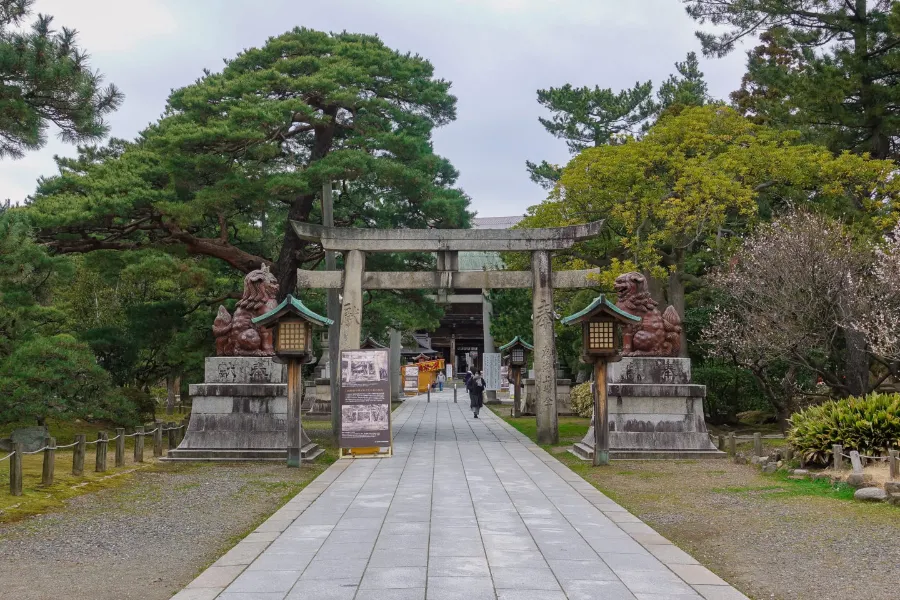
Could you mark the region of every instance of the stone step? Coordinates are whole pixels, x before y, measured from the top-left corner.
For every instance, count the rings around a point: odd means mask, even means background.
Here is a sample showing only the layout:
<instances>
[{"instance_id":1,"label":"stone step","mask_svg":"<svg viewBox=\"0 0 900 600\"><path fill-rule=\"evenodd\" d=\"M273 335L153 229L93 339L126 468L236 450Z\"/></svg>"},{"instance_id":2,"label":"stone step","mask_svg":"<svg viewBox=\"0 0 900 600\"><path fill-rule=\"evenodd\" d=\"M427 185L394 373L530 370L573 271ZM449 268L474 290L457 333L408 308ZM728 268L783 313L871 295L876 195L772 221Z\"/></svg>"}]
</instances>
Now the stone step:
<instances>
[{"instance_id":1,"label":"stone step","mask_svg":"<svg viewBox=\"0 0 900 600\"><path fill-rule=\"evenodd\" d=\"M593 447L580 442L573 445L573 447L569 449L570 453L583 460L593 460L594 451Z\"/></svg>"},{"instance_id":2,"label":"stone step","mask_svg":"<svg viewBox=\"0 0 900 600\"><path fill-rule=\"evenodd\" d=\"M326 451L322 448L321 448L316 445L316 449L307 454L302 454L301 457L302 462L309 463L313 462L321 455Z\"/></svg>"},{"instance_id":3,"label":"stone step","mask_svg":"<svg viewBox=\"0 0 900 600\"><path fill-rule=\"evenodd\" d=\"M190 449L178 448L169 451L167 455L159 460L166 461L198 461L267 461L286 462L287 454L285 449L272 448L264 449L241 449L235 448L229 449L207 448ZM301 461L306 462L312 462L325 451L315 443L309 443L301 448Z\"/></svg>"},{"instance_id":4,"label":"stone step","mask_svg":"<svg viewBox=\"0 0 900 600\"><path fill-rule=\"evenodd\" d=\"M320 448L318 444L313 442L311 442L301 447L301 459L305 461L310 461L324 452L324 450Z\"/></svg>"},{"instance_id":5,"label":"stone step","mask_svg":"<svg viewBox=\"0 0 900 600\"><path fill-rule=\"evenodd\" d=\"M673 460L688 459L719 459L728 457L726 453L716 450L661 450L657 451L610 449L610 460L661 460L669 459ZM585 461L592 461L594 454L593 446L580 442L573 445L568 451L575 456Z\"/></svg>"}]
</instances>

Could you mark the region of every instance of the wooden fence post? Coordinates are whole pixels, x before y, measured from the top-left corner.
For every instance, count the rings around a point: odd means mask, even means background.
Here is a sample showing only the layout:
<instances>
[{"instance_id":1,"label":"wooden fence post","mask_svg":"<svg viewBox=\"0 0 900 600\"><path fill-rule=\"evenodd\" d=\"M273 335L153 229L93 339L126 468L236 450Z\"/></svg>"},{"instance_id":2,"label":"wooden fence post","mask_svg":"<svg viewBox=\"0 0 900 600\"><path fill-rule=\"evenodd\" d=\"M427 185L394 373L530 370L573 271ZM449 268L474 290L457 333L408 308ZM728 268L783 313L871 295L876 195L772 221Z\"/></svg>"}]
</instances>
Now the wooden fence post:
<instances>
[{"instance_id":1,"label":"wooden fence post","mask_svg":"<svg viewBox=\"0 0 900 600\"><path fill-rule=\"evenodd\" d=\"M143 463L144 443L144 426L137 426L135 429L135 434L134 438L135 442L134 451L134 462Z\"/></svg>"},{"instance_id":2,"label":"wooden fence post","mask_svg":"<svg viewBox=\"0 0 900 600\"><path fill-rule=\"evenodd\" d=\"M843 458L842 453L842 445L838 444L833 444L833 459L834 469L838 470L842 469Z\"/></svg>"},{"instance_id":3,"label":"wooden fence post","mask_svg":"<svg viewBox=\"0 0 900 600\"><path fill-rule=\"evenodd\" d=\"M736 438L735 433L731 432L728 437L728 442L729 454L734 457L736 454Z\"/></svg>"},{"instance_id":4,"label":"wooden fence post","mask_svg":"<svg viewBox=\"0 0 900 600\"><path fill-rule=\"evenodd\" d=\"M720 451L724 451L725 447L725 439L723 435L718 435L718 442L717 446Z\"/></svg>"},{"instance_id":5,"label":"wooden fence post","mask_svg":"<svg viewBox=\"0 0 900 600\"><path fill-rule=\"evenodd\" d=\"M174 421L167 423L168 433L168 449L171 450L177 447L176 435L177 435L176 425Z\"/></svg>"},{"instance_id":6,"label":"wooden fence post","mask_svg":"<svg viewBox=\"0 0 900 600\"><path fill-rule=\"evenodd\" d=\"M890 480L895 481L900 480L900 459L898 459L898 450L889 450L889 474Z\"/></svg>"},{"instance_id":7,"label":"wooden fence post","mask_svg":"<svg viewBox=\"0 0 900 600\"><path fill-rule=\"evenodd\" d=\"M56 440L52 437L46 437L44 445L48 447L44 450L42 472L42 486L49 486L53 484L55 472L55 454Z\"/></svg>"},{"instance_id":8,"label":"wooden fence post","mask_svg":"<svg viewBox=\"0 0 900 600\"><path fill-rule=\"evenodd\" d=\"M794 457L794 450L793 446L788 445L788 446L785 452L785 460L788 461L792 461Z\"/></svg>"},{"instance_id":9,"label":"wooden fence post","mask_svg":"<svg viewBox=\"0 0 900 600\"><path fill-rule=\"evenodd\" d=\"M163 425L162 421L157 420L155 424L156 428L153 434L153 457L162 457L162 435Z\"/></svg>"},{"instance_id":10,"label":"wooden fence post","mask_svg":"<svg viewBox=\"0 0 900 600\"><path fill-rule=\"evenodd\" d=\"M13 456L10 457L10 469L9 476L10 494L14 496L22 496L22 470L23 444L15 441L12 445Z\"/></svg>"},{"instance_id":11,"label":"wooden fence post","mask_svg":"<svg viewBox=\"0 0 900 600\"><path fill-rule=\"evenodd\" d=\"M125 463L125 428L117 428L116 431L117 436L115 450L115 467L123 467Z\"/></svg>"},{"instance_id":12,"label":"wooden fence post","mask_svg":"<svg viewBox=\"0 0 900 600\"><path fill-rule=\"evenodd\" d=\"M85 434L75 434L75 440L76 444L73 450L73 463L72 474L75 476L82 476L83 474L85 454L85 442L86 438Z\"/></svg>"},{"instance_id":13,"label":"wooden fence post","mask_svg":"<svg viewBox=\"0 0 900 600\"><path fill-rule=\"evenodd\" d=\"M107 468L108 436L108 432L99 432L96 447L95 472L105 472Z\"/></svg>"},{"instance_id":14,"label":"wooden fence post","mask_svg":"<svg viewBox=\"0 0 900 600\"><path fill-rule=\"evenodd\" d=\"M753 442L754 456L758 457L763 456L763 447L762 442L761 433L757 432L753 434Z\"/></svg>"}]
</instances>

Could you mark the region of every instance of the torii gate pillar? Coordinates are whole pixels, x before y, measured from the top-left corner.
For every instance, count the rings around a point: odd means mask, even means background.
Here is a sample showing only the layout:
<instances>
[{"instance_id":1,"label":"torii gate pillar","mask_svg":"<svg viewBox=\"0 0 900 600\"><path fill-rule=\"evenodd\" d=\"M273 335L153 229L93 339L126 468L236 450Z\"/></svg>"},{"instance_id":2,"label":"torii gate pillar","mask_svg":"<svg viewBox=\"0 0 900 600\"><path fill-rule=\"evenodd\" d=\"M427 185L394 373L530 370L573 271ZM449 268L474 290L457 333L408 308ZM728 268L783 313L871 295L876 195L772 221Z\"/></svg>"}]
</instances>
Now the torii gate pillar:
<instances>
[{"instance_id":1,"label":"torii gate pillar","mask_svg":"<svg viewBox=\"0 0 900 600\"><path fill-rule=\"evenodd\" d=\"M553 292L550 253L545 250L532 251L533 299L533 328L536 405L537 437L539 444L558 444L557 390L555 373L557 354L555 341Z\"/></svg>"},{"instance_id":2,"label":"torii gate pillar","mask_svg":"<svg viewBox=\"0 0 900 600\"><path fill-rule=\"evenodd\" d=\"M362 286L365 263L365 254L359 250L349 250L345 255L344 281L341 307L340 350L354 350L359 349L361 341L361 322L363 302L362 297ZM334 373L339 377L340 365L340 356L337 364L332 367Z\"/></svg>"}]
</instances>

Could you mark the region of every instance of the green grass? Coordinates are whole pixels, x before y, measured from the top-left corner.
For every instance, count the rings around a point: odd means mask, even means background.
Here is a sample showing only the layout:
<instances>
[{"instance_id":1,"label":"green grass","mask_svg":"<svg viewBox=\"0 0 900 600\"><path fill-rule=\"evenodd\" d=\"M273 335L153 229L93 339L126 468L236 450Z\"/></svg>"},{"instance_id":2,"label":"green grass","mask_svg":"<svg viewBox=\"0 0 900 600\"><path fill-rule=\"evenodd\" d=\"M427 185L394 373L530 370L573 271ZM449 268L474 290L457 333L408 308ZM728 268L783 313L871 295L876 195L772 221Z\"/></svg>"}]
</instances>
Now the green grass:
<instances>
[{"instance_id":1,"label":"green grass","mask_svg":"<svg viewBox=\"0 0 900 600\"><path fill-rule=\"evenodd\" d=\"M95 454L91 445L86 453L83 476L72 476L72 452L56 451L54 481L52 486L41 486L43 453L23 456L23 494L17 497L10 495L8 485L9 461L0 462L0 479L2 483L0 490L0 523L14 521L33 515L58 510L64 507L67 500L84 494L121 486L129 481L134 470L154 469L154 464L150 462L134 464L126 452L126 466L116 469L114 465L114 452L109 453L107 459L107 471L103 473L94 473L95 461Z\"/></svg>"},{"instance_id":2,"label":"green grass","mask_svg":"<svg viewBox=\"0 0 900 600\"><path fill-rule=\"evenodd\" d=\"M590 419L579 417L558 417L558 424L560 445L568 445L580 441L586 435L590 425ZM496 414L519 431L535 441L537 436L537 426L535 417L526 417L514 418L509 416L510 408L506 406L492 405L488 407Z\"/></svg>"},{"instance_id":3,"label":"green grass","mask_svg":"<svg viewBox=\"0 0 900 600\"><path fill-rule=\"evenodd\" d=\"M719 491L725 493L761 495L767 498L806 497L813 496L831 498L842 500L853 500L854 489L844 484L832 484L827 480L789 479L786 473L779 472L765 477L777 481L774 485L758 486L750 486L746 488L723 488ZM582 439L589 429L589 419L577 417L559 417L559 446L567 446ZM511 418L507 407L492 407L493 411L504 420L533 441L537 442L537 432L536 419L532 417ZM589 475L593 469L590 464L579 461L564 460L566 464L585 479L590 481ZM655 479L664 477L664 474L619 470L615 475L628 476L636 476L642 479ZM784 444L784 440L764 440L764 447L778 447ZM542 444L543 449L550 451L554 447ZM752 442L737 445L742 446L752 447ZM725 474L724 470L712 473ZM685 463L698 461L680 461Z\"/></svg>"},{"instance_id":4,"label":"green grass","mask_svg":"<svg viewBox=\"0 0 900 600\"><path fill-rule=\"evenodd\" d=\"M776 482L770 485L738 487L728 487L713 491L724 493L739 494L744 495L751 494L760 498L778 499L792 497L817 497L830 498L847 501L853 501L855 489L843 483L834 484L827 480L789 479L786 473L778 472L778 473L763 476Z\"/></svg>"}]
</instances>

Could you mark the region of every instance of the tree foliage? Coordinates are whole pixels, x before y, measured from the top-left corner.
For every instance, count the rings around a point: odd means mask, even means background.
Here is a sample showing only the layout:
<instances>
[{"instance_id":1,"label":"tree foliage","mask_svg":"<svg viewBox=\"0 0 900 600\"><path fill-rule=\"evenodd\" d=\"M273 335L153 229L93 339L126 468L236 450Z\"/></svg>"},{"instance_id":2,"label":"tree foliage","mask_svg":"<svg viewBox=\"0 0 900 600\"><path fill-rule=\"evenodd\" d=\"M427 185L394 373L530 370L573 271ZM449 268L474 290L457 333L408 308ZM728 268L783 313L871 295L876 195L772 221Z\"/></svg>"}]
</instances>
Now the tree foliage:
<instances>
[{"instance_id":1,"label":"tree foliage","mask_svg":"<svg viewBox=\"0 0 900 600\"><path fill-rule=\"evenodd\" d=\"M433 154L429 134L455 116L455 99L447 93L449 83L432 78L432 66L423 59L389 50L376 37L344 33L332 35L298 28L228 61L222 73L208 73L194 84L171 93L164 117L132 144L118 143L107 152L114 158L83 153L82 160L62 162L60 176L44 182L33 204L54 247L61 251L134 248L155 244L177 245L192 253L220 258L241 271L251 270L274 255L283 294L292 290L296 267L320 256L319 250L307 248L289 229L285 219L309 220L323 182L342 181L340 200L349 211L340 226L379 216L435 226L462 224L467 218L465 197L451 187L457 174L447 161ZM264 218L273 238L263 240L261 227L253 226ZM55 217L49 213L63 204L69 208ZM68 228L74 231L73 241L61 234ZM383 206L398 200L403 206Z\"/></svg>"},{"instance_id":2,"label":"tree foliage","mask_svg":"<svg viewBox=\"0 0 900 600\"><path fill-rule=\"evenodd\" d=\"M89 419L105 419L120 423L134 423L138 418L137 408L111 385L109 374L97 364L96 358L87 345L66 334L33 338L17 346L11 355L0 363L0 418L9 422L35 419L41 425L47 418L64 419L82 418Z\"/></svg>"},{"instance_id":3,"label":"tree foliage","mask_svg":"<svg viewBox=\"0 0 900 600\"><path fill-rule=\"evenodd\" d=\"M900 22L898 3L888 0L683 0L689 15L700 22L725 27L724 33L697 32L706 55L723 56L731 52L741 40L758 34L763 43L749 54L747 71L740 89L732 97L742 112L765 123L803 130L812 138L820 140L836 151L867 152L877 158L896 158L900 128L900 94L898 84L900 57L900 34L890 21L892 7L896 22Z\"/></svg>"},{"instance_id":4,"label":"tree foliage","mask_svg":"<svg viewBox=\"0 0 900 600\"><path fill-rule=\"evenodd\" d=\"M570 255L580 260L610 252L619 258L618 268L638 268L662 277L685 274L691 257L703 253L697 260L722 260L729 255L738 236L758 221L796 206L812 205L828 213L860 220L860 226L884 231L895 218L900 184L891 175L894 163L845 154L836 157L820 146L797 143L797 133L777 131L754 124L731 109L714 105L688 109L660 120L642 139L585 150L566 167L557 190L544 203L530 208L524 227L567 225L605 219L605 232L593 246L583 246Z\"/></svg>"},{"instance_id":5,"label":"tree foliage","mask_svg":"<svg viewBox=\"0 0 900 600\"><path fill-rule=\"evenodd\" d=\"M51 124L59 128L61 138L68 142L80 142L102 138L109 131L103 117L120 106L124 95L113 85L102 87L102 76L90 68L86 53L76 45L76 31L64 27L59 31L52 29L52 17L39 14L28 30L20 28L31 12L35 0L0 0L0 158L5 156L19 158L28 150L40 149L46 143L47 131Z\"/></svg>"},{"instance_id":6,"label":"tree foliage","mask_svg":"<svg viewBox=\"0 0 900 600\"><path fill-rule=\"evenodd\" d=\"M670 76L661 86L655 99L652 82L636 83L634 87L617 92L610 88L586 87L576 88L569 83L561 87L538 90L538 103L552 113L550 118L539 117L539 121L550 134L566 141L570 154L576 154L590 147L620 143L630 137L638 137L662 112L678 107L703 105L709 100L706 84L695 53L690 52L684 62L675 62L676 74ZM525 161L531 180L551 190L562 173L562 168L544 161L537 163Z\"/></svg>"},{"instance_id":7,"label":"tree foliage","mask_svg":"<svg viewBox=\"0 0 900 600\"><path fill-rule=\"evenodd\" d=\"M27 220L18 211L8 211L0 215L0 422L35 420L42 424L46 418L107 418L120 423L131 422L137 415L137 408L112 387L109 374L99 365L89 346L68 333L58 333L67 330L68 317L65 303L60 301L58 291L70 281L73 271L68 257L52 257L35 241Z\"/></svg>"},{"instance_id":8,"label":"tree foliage","mask_svg":"<svg viewBox=\"0 0 900 600\"><path fill-rule=\"evenodd\" d=\"M295 291L297 267L318 268L324 255L320 246L298 239L287 221L321 222L321 188L325 182L337 182L334 211L336 226L392 229L402 227L424 228L465 227L469 225L468 198L454 187L457 173L447 160L433 153L431 131L455 119L455 99L449 92L450 83L434 77L432 65L421 57L389 50L377 37L347 33L329 34L298 27L228 61L221 73L208 72L194 84L172 92L163 117L133 142L113 141L105 148L83 148L77 160L60 159L60 175L43 181L30 207L42 240L58 253L158 248L177 253L218 259L242 273L272 263L283 295ZM412 292L395 299L415 307L426 301ZM374 258L411 266L422 261L416 257Z\"/></svg>"},{"instance_id":9,"label":"tree foliage","mask_svg":"<svg viewBox=\"0 0 900 600\"><path fill-rule=\"evenodd\" d=\"M868 347L874 355L880 358L886 366L893 369L893 375L898 375L897 365L900 361L900 330L897 326L898 318L900 314L900 224L874 250L872 263L866 270L863 277L855 282L857 289L858 308L848 323L850 327L864 336Z\"/></svg>"},{"instance_id":10,"label":"tree foliage","mask_svg":"<svg viewBox=\"0 0 900 600\"><path fill-rule=\"evenodd\" d=\"M72 273L69 262L64 258L50 256L34 239L27 220L13 211L0 214L0 362L12 353L17 345L36 336L57 331L65 320L65 314L52 304L52 291Z\"/></svg>"},{"instance_id":11,"label":"tree foliage","mask_svg":"<svg viewBox=\"0 0 900 600\"><path fill-rule=\"evenodd\" d=\"M736 363L752 372L782 419L786 419L795 407L794 398L801 392L812 393L818 380L836 396L861 395L873 390L881 381L869 377L868 362L861 371L853 363L861 353L847 351L853 347L865 352L865 339L850 325L860 317L859 295L870 268L873 256L869 244L855 240L847 227L825 216L798 212L761 227L747 238L729 265L718 270L709 280L724 295L704 334L713 355Z\"/></svg>"}]
</instances>

